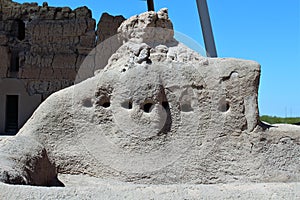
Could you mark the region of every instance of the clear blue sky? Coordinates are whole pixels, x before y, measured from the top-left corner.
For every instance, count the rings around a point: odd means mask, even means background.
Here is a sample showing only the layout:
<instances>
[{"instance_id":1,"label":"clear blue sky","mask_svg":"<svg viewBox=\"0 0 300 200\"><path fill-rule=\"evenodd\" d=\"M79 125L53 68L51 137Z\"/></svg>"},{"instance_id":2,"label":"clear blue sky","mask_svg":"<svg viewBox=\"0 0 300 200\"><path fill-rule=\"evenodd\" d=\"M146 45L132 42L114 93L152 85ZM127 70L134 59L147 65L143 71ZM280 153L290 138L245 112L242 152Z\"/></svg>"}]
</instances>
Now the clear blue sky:
<instances>
[{"instance_id":1,"label":"clear blue sky","mask_svg":"<svg viewBox=\"0 0 300 200\"><path fill-rule=\"evenodd\" d=\"M300 0L228 0L224 1L216 0L207 0L209 8L219 57L232 57L255 60L262 65L262 74L260 83L259 100L260 114L274 115L279 116L300 116ZM187 35L198 42L203 46L203 41L196 4L196 0L154 0L156 10L165 7L169 8L169 15L173 22L176 31ZM48 0L49 6L68 6L72 8L85 5L89 7L93 12L93 17L98 20L103 12L107 12L113 15L122 15L127 18L133 15L138 14L147 10L146 1L136 0L72 0L66 1L52 0ZM37 1L40 5L44 1ZM16 2L28 2L20 0Z\"/></svg>"}]
</instances>

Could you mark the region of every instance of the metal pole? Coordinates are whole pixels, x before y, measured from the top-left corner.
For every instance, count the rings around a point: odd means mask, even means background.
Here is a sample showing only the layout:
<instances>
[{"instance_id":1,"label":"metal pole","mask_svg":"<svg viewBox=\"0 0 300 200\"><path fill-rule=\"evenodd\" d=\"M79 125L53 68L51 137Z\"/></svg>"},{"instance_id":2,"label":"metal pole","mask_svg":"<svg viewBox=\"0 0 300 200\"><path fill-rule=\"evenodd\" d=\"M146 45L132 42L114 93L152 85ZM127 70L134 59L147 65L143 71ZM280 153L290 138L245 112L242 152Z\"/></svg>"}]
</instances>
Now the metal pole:
<instances>
[{"instance_id":1,"label":"metal pole","mask_svg":"<svg viewBox=\"0 0 300 200\"><path fill-rule=\"evenodd\" d=\"M154 11L154 4L153 0L147 0L148 11Z\"/></svg>"},{"instance_id":2,"label":"metal pole","mask_svg":"<svg viewBox=\"0 0 300 200\"><path fill-rule=\"evenodd\" d=\"M209 57L217 57L217 53L214 38L211 23L209 13L207 4L206 0L197 0L197 5L200 19L203 36L206 50L208 58Z\"/></svg>"}]
</instances>

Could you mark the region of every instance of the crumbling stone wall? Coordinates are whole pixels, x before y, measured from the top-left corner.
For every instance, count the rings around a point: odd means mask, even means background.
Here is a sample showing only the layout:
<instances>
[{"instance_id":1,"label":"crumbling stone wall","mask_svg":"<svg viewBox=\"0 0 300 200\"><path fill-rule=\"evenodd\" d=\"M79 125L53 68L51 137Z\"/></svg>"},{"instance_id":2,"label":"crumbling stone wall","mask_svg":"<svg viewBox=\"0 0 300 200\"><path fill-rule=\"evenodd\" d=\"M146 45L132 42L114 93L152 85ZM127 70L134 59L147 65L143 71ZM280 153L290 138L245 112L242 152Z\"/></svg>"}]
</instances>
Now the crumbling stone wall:
<instances>
[{"instance_id":1,"label":"crumbling stone wall","mask_svg":"<svg viewBox=\"0 0 300 200\"><path fill-rule=\"evenodd\" d=\"M81 7L73 10L68 7L50 7L46 2L40 6L36 3L25 3L21 4L13 2L9 0L0 0L0 78L17 78L23 80L30 95L41 94L44 99L52 93L73 84L80 65L89 53L97 44L96 37L97 33L100 34L99 38L104 39L109 37L117 32L117 28L124 18L120 17L115 18L107 14L103 15L98 25L102 30L95 31L96 23L92 16L91 10L86 7Z\"/></svg>"},{"instance_id":2,"label":"crumbling stone wall","mask_svg":"<svg viewBox=\"0 0 300 200\"><path fill-rule=\"evenodd\" d=\"M98 44L109 38L113 36L117 33L117 30L123 21L125 21L125 18L122 16L112 16L107 13L103 13L103 14L100 19L100 21L97 26L97 36L98 36L97 40L97 44Z\"/></svg>"}]
</instances>

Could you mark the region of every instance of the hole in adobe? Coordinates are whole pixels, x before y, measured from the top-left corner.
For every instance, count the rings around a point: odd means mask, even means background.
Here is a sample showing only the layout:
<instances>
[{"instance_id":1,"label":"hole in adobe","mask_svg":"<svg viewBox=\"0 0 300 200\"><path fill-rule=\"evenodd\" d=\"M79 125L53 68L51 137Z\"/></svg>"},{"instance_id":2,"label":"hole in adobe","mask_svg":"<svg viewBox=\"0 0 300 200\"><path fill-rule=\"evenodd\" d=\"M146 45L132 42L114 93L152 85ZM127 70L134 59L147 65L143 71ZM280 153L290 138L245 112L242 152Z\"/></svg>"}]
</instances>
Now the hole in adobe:
<instances>
[{"instance_id":1,"label":"hole in adobe","mask_svg":"<svg viewBox=\"0 0 300 200\"><path fill-rule=\"evenodd\" d=\"M230 106L228 100L227 100L223 98L222 98L219 103L219 105L218 110L222 112L227 112L229 110Z\"/></svg>"},{"instance_id":2,"label":"hole in adobe","mask_svg":"<svg viewBox=\"0 0 300 200\"><path fill-rule=\"evenodd\" d=\"M152 109L154 104L152 103L147 103L143 105L143 108L144 112L149 113L150 113Z\"/></svg>"},{"instance_id":3,"label":"hole in adobe","mask_svg":"<svg viewBox=\"0 0 300 200\"><path fill-rule=\"evenodd\" d=\"M106 96L102 96L97 104L105 108L106 108L110 107L111 103L110 102L110 98Z\"/></svg>"},{"instance_id":4,"label":"hole in adobe","mask_svg":"<svg viewBox=\"0 0 300 200\"><path fill-rule=\"evenodd\" d=\"M102 107L106 108L110 107L110 102L104 102L102 105Z\"/></svg>"}]
</instances>

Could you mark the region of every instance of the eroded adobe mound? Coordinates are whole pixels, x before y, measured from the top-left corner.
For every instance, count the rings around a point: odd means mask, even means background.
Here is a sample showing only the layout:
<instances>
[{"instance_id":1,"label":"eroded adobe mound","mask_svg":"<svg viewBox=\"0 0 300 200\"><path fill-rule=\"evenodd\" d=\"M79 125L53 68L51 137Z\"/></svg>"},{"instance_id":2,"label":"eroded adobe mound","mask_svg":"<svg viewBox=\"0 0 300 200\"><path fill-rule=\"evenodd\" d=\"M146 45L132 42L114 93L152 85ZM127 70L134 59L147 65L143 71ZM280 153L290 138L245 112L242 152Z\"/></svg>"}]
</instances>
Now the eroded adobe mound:
<instances>
[{"instance_id":1,"label":"eroded adobe mound","mask_svg":"<svg viewBox=\"0 0 300 200\"><path fill-rule=\"evenodd\" d=\"M115 37L122 45L110 59L107 66L93 77L69 88L60 91L50 96L36 111L15 138L26 137L36 141L44 147L51 163L55 163L59 174L87 174L94 177L106 178L137 183L163 184L168 183L217 183L240 182L289 182L299 180L299 128L294 127L288 131L272 128L265 130L259 125L258 116L257 96L261 66L256 62L236 59L213 59L202 57L173 38L172 24L165 8L157 12L148 12L128 19L119 27L119 35ZM8 163L3 173L10 173L14 168ZM26 163L20 162L17 168L21 172Z\"/></svg>"}]
</instances>

